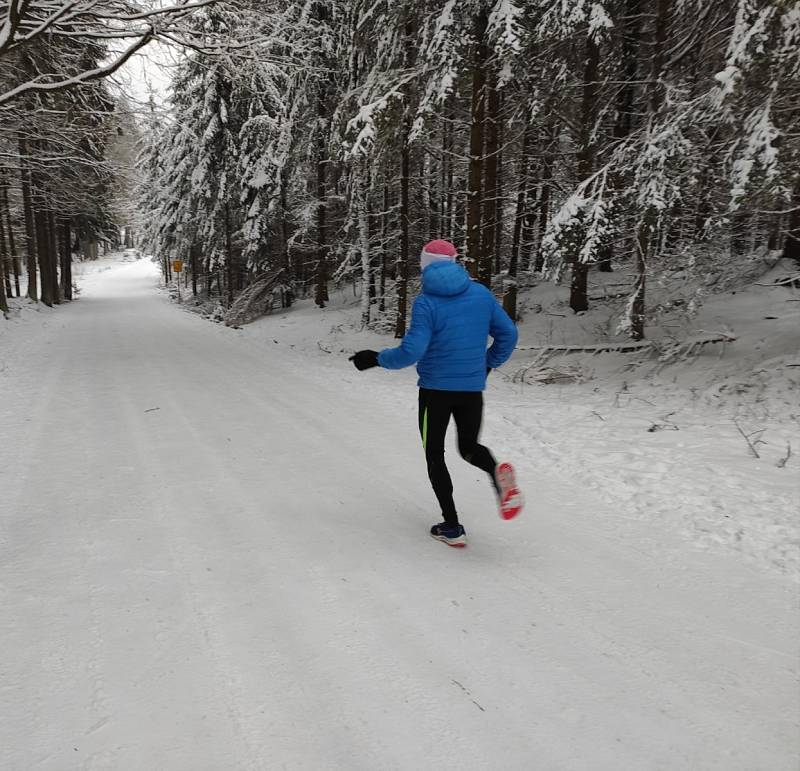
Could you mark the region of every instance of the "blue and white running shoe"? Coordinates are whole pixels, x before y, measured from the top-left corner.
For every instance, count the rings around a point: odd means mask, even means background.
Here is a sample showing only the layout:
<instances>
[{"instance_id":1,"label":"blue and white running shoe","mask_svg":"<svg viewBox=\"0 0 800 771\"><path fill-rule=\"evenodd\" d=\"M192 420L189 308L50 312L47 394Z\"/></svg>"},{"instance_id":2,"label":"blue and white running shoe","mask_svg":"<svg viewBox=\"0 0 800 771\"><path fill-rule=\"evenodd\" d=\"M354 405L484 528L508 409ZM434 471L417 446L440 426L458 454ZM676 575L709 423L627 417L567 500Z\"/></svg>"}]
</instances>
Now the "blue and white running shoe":
<instances>
[{"instance_id":1,"label":"blue and white running shoe","mask_svg":"<svg viewBox=\"0 0 800 771\"><path fill-rule=\"evenodd\" d=\"M453 547L463 547L467 545L465 530L461 524L453 525L443 522L432 526L430 533L433 538Z\"/></svg>"}]
</instances>

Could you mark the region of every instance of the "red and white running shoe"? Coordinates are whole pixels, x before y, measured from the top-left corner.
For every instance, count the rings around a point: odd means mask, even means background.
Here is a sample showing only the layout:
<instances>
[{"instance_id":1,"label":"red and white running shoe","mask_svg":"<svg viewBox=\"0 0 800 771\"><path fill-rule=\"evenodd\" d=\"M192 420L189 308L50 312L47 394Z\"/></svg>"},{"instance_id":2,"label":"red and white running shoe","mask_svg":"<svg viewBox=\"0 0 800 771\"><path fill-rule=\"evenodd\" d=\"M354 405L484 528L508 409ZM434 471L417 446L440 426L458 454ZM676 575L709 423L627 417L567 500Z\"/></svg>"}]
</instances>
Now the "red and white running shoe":
<instances>
[{"instance_id":1,"label":"red and white running shoe","mask_svg":"<svg viewBox=\"0 0 800 771\"><path fill-rule=\"evenodd\" d=\"M499 512L502 519L506 520L510 520L516 517L521 511L524 505L524 498L516 483L515 473L513 467L510 463L505 462L498 465L495 472L495 476L499 490Z\"/></svg>"}]
</instances>

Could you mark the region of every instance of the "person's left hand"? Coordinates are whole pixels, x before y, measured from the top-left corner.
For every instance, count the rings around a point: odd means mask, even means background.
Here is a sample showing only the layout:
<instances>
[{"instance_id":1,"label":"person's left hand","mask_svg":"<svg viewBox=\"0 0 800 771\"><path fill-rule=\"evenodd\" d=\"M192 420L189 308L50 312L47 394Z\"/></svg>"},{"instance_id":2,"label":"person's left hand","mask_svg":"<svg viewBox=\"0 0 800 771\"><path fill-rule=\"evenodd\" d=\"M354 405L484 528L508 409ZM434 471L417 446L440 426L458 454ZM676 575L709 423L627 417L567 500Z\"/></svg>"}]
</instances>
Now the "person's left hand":
<instances>
[{"instance_id":1,"label":"person's left hand","mask_svg":"<svg viewBox=\"0 0 800 771\"><path fill-rule=\"evenodd\" d=\"M362 371L379 365L378 358L378 352L371 350L363 350L357 352L352 356L349 359L359 371Z\"/></svg>"}]
</instances>

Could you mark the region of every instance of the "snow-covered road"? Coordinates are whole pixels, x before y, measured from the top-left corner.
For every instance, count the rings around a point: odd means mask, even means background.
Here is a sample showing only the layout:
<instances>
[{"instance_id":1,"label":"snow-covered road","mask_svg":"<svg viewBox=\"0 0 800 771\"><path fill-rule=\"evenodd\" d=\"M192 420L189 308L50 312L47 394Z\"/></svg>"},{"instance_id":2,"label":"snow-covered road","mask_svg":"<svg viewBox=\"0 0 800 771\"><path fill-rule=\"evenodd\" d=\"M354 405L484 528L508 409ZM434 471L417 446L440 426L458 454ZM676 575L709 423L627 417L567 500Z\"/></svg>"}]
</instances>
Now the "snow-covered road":
<instances>
[{"instance_id":1,"label":"snow-covered road","mask_svg":"<svg viewBox=\"0 0 800 771\"><path fill-rule=\"evenodd\" d=\"M321 369L299 352L256 346L236 333L183 312L157 291L154 267L142 260L88 276L79 302L58 309L2 353L0 475L0 769L224 770L235 769L458 769L792 771L798 765L797 587L787 577L760 572L728 555L696 552L673 542L662 548L645 522L631 522L624 535L608 525L603 506L541 456L519 460L530 503L522 519L507 524L495 517L490 489L474 470L454 458L452 467L471 546L453 551L426 536L436 518L416 434L413 377L378 378L333 365Z\"/></svg>"}]
</instances>

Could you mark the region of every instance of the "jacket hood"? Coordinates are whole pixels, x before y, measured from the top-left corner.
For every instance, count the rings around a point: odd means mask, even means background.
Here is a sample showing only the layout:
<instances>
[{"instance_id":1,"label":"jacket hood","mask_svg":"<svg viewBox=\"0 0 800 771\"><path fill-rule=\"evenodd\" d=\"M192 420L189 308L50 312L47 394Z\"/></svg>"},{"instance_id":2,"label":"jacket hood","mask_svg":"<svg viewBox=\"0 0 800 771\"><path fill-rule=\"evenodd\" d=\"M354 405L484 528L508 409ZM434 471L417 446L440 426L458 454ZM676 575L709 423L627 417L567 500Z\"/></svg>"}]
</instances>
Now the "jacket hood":
<instances>
[{"instance_id":1,"label":"jacket hood","mask_svg":"<svg viewBox=\"0 0 800 771\"><path fill-rule=\"evenodd\" d=\"M422 291L427 294L441 296L453 296L464 292L468 287L471 281L469 276L462 266L454 262L437 261L430 264L422 271Z\"/></svg>"}]
</instances>

